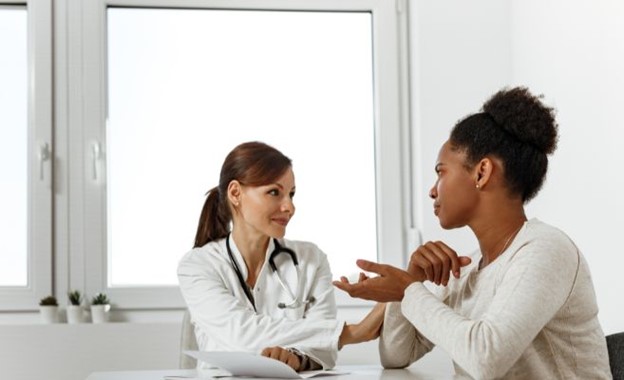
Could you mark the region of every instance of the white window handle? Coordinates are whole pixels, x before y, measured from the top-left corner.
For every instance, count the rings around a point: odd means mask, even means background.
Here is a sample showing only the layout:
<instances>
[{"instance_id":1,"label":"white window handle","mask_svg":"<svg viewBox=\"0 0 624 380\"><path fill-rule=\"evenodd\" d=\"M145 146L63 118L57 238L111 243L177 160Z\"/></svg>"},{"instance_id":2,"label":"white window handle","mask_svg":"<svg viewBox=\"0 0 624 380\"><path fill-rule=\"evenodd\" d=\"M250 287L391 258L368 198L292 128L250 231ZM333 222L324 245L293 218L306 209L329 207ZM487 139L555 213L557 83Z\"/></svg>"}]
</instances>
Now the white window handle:
<instances>
[{"instance_id":1,"label":"white window handle","mask_svg":"<svg viewBox=\"0 0 624 380\"><path fill-rule=\"evenodd\" d=\"M94 181L97 181L99 172L98 169L99 161L102 157L102 153L101 146L99 142L93 142L91 146L92 150L93 178Z\"/></svg>"},{"instance_id":2,"label":"white window handle","mask_svg":"<svg viewBox=\"0 0 624 380\"><path fill-rule=\"evenodd\" d=\"M37 158L39 162L39 179L42 180L44 179L44 162L50 159L51 153L50 155L50 150L49 145L47 142L43 142L41 143L40 143L38 151Z\"/></svg>"}]
</instances>

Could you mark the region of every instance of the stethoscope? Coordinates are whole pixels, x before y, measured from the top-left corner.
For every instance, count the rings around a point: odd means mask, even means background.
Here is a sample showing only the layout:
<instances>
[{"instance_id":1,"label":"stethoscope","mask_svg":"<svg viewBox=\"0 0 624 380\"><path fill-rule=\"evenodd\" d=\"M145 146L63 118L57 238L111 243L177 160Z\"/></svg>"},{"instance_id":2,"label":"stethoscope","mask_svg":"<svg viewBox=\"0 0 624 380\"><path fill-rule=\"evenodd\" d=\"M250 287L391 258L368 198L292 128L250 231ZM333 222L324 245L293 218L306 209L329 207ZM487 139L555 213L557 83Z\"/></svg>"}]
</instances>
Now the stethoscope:
<instances>
[{"instance_id":1,"label":"stethoscope","mask_svg":"<svg viewBox=\"0 0 624 380\"><path fill-rule=\"evenodd\" d=\"M298 295L301 285L301 277L299 265L296 253L291 249L280 244L278 240L273 238L274 248L269 257L268 262L271 269L275 275L281 287L287 292L291 299L291 301L287 303L283 302L278 302L277 307L281 309L295 309L301 306L306 306L316 301L312 295L308 299L301 302L297 297L285 283L280 275L275 262L275 257L281 253L285 253L289 255L296 270L297 276L297 293ZM246 296L251 303L255 311L257 312L254 298L251 290L243 278L242 273L232 253L229 242L229 233L226 239L226 246L231 263L241 286Z\"/></svg>"}]
</instances>

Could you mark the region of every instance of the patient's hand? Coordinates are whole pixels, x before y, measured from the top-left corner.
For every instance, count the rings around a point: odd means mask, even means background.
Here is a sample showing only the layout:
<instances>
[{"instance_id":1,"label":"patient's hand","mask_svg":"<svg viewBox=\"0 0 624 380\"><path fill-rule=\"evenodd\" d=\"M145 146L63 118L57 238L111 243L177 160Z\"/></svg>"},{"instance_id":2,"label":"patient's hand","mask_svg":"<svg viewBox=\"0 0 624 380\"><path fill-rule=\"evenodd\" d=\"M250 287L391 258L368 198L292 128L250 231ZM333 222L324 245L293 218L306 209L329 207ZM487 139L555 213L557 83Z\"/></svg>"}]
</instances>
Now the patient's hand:
<instances>
[{"instance_id":1,"label":"patient's hand","mask_svg":"<svg viewBox=\"0 0 624 380\"><path fill-rule=\"evenodd\" d=\"M264 349L261 353L261 355L267 357L278 360L288 365L296 371L299 371L301 366L301 362L298 356L284 348L276 346L277 347L268 347Z\"/></svg>"},{"instance_id":2,"label":"patient's hand","mask_svg":"<svg viewBox=\"0 0 624 380\"><path fill-rule=\"evenodd\" d=\"M381 302L402 301L405 289L412 283L416 281L421 281L427 278L416 278L407 272L390 265L380 264L364 260L357 260L357 265L365 271L378 274L378 276L369 278L365 276L360 278L357 283L350 283L347 278L343 277L338 281L333 281L334 286L346 292L352 297L354 297Z\"/></svg>"},{"instance_id":3,"label":"patient's hand","mask_svg":"<svg viewBox=\"0 0 624 380\"><path fill-rule=\"evenodd\" d=\"M439 241L434 242L430 241L420 246L412 253L408 267L408 273L421 281L428 280L438 285L447 286L451 275L456 278L460 278L460 270L471 263L471 259L466 256L460 256L451 248L443 242Z\"/></svg>"}]
</instances>

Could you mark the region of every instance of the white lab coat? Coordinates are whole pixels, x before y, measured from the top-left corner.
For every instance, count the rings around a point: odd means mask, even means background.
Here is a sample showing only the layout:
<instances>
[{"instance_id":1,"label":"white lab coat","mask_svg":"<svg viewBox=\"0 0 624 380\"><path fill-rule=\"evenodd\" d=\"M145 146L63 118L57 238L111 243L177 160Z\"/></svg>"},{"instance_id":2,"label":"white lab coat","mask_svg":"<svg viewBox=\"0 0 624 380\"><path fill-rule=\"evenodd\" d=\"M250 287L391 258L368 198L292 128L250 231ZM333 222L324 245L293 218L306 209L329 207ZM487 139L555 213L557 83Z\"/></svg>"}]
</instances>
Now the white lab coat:
<instances>
[{"instance_id":1,"label":"white lab coat","mask_svg":"<svg viewBox=\"0 0 624 380\"><path fill-rule=\"evenodd\" d=\"M200 351L241 351L259 353L265 348L276 346L297 348L327 369L335 365L338 341L344 322L336 319L336 308L330 268L326 256L316 245L306 242L284 240L281 244L295 251L299 262L301 286L297 286L297 272L289 255L283 252L276 256L274 261L283 280L300 301L314 298L314 302L296 309L281 309L276 306L281 302L289 303L292 299L279 283L268 262L268 257L275 247L272 238L268 246L265 261L252 292L255 300L256 312L242 289L227 252L225 238L191 250L181 260L178 267L178 277L182 294L189 308ZM247 279L247 269L243 259L234 242L230 238L230 247L243 277Z\"/></svg>"}]
</instances>

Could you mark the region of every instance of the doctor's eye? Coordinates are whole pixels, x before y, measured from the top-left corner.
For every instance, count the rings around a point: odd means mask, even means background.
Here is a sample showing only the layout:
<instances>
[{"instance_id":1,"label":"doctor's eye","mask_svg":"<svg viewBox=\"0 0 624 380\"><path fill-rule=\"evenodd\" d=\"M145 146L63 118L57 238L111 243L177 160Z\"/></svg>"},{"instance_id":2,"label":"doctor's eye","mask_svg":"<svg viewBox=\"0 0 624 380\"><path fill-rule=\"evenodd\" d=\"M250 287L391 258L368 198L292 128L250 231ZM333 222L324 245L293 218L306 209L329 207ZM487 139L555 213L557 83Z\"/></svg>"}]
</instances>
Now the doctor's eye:
<instances>
[{"instance_id":1,"label":"doctor's eye","mask_svg":"<svg viewBox=\"0 0 624 380\"><path fill-rule=\"evenodd\" d=\"M279 196L280 192L279 189L272 189L267 192L270 195L275 196Z\"/></svg>"}]
</instances>

